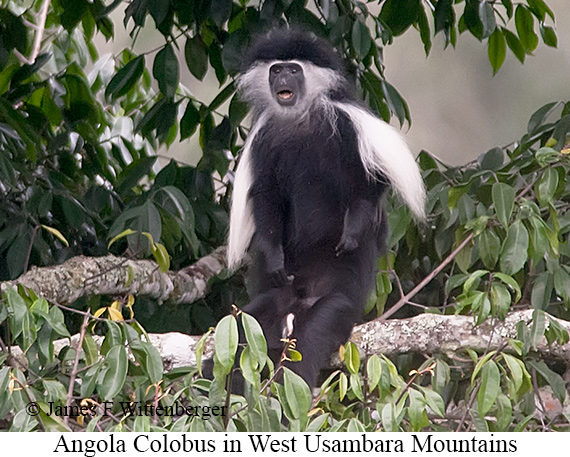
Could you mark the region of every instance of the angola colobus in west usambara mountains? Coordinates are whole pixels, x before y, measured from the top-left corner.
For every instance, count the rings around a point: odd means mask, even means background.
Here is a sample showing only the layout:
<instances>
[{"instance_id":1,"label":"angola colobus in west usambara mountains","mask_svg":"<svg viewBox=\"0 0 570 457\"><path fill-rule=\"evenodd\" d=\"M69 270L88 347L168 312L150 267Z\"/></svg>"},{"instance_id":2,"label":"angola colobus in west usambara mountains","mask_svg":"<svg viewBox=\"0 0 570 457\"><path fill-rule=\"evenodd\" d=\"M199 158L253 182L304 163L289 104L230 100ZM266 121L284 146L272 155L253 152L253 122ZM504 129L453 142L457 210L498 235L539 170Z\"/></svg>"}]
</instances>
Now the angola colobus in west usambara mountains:
<instances>
[{"instance_id":1,"label":"angola colobus in west usambara mountains","mask_svg":"<svg viewBox=\"0 0 570 457\"><path fill-rule=\"evenodd\" d=\"M365 303L374 284L377 260L386 235L386 226L380 198L390 184L417 219L424 219L425 191L418 167L400 134L360 105L353 97L350 84L344 75L342 61L325 41L305 32L280 30L271 32L254 46L247 60L247 68L238 79L238 90L253 112L253 125L244 147L235 178L231 211L228 250L229 269L237 269L247 252L252 255L253 300L243 309L258 319L266 335L270 355L274 360L282 353L282 337L295 338L303 359L289 366L314 387L320 369L325 365L332 352L347 341L354 325L362 316Z\"/></svg>"}]
</instances>

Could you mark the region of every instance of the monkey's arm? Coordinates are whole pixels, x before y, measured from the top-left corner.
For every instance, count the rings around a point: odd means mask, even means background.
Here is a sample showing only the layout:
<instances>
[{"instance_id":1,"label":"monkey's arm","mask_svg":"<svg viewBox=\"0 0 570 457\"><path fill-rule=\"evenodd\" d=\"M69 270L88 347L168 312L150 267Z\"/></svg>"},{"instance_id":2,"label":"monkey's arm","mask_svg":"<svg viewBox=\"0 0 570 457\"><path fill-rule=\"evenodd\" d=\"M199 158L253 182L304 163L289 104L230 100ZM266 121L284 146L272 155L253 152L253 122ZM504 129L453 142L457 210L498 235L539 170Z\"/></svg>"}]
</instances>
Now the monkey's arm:
<instances>
[{"instance_id":1,"label":"monkey's arm","mask_svg":"<svg viewBox=\"0 0 570 457\"><path fill-rule=\"evenodd\" d=\"M336 255L339 256L346 252L354 251L359 246L359 242L363 237L365 232L372 229L377 225L379 216L378 199L374 202L369 199L362 198L352 202L347 209L345 213L342 233L340 241L336 247Z\"/></svg>"},{"instance_id":2,"label":"monkey's arm","mask_svg":"<svg viewBox=\"0 0 570 457\"><path fill-rule=\"evenodd\" d=\"M256 232L253 241L253 248L264 257L266 270L265 273L270 282L273 287L282 287L290 282L284 267L283 234L284 227L283 210L281 200L275 184L271 179L267 178L255 183L250 192L250 196L253 203Z\"/></svg>"}]
</instances>

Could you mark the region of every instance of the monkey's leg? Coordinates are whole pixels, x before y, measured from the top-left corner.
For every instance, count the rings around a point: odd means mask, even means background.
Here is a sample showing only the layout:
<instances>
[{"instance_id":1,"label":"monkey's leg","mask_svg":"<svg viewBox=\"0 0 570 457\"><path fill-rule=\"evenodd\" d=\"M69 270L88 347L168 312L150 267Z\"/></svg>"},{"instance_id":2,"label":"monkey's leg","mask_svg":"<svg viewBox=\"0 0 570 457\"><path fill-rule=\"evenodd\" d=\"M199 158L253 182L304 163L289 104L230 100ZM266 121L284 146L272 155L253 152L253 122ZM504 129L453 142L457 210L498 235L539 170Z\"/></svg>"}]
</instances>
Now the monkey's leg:
<instances>
[{"instance_id":1,"label":"monkey's leg","mask_svg":"<svg viewBox=\"0 0 570 457\"><path fill-rule=\"evenodd\" d=\"M319 299L308 311L296 313L296 318L293 324L294 329L292 335L297 340L296 348L302 355L302 360L298 362L293 362L287 365L305 380L311 388L315 387L320 370L326 366L332 353L349 339L354 325L362 314L362 307L341 293L334 293Z\"/></svg>"}]
</instances>

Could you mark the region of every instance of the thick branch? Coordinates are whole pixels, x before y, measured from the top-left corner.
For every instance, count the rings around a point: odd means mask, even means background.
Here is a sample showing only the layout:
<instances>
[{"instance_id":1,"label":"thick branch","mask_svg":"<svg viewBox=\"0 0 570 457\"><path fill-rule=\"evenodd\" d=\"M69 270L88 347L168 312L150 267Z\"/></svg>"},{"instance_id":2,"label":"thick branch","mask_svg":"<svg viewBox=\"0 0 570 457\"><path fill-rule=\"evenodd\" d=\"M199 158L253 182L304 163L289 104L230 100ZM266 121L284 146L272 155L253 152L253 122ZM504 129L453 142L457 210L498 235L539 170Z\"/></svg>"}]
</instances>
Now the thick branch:
<instances>
[{"instance_id":1,"label":"thick branch","mask_svg":"<svg viewBox=\"0 0 570 457\"><path fill-rule=\"evenodd\" d=\"M473 318L468 316L446 316L431 314L423 314L412 318L384 321L376 320L356 327L351 338L359 349L362 356L374 354L397 355L413 352L431 355L443 354L448 355L456 354L466 349L471 349L481 353L487 350L493 350L504 346L509 338L517 338L516 326L520 320L528 324L531 320L532 310L510 312L504 321L496 321L494 327L489 321L477 327L473 325ZM150 334L151 343L159 350L163 358L165 369L195 365L196 346L201 337L172 332L165 334ZM570 366L570 343L563 345L553 344L549 346L543 336L535 351L543 358L562 360ZM204 358L212 357L213 351L213 336L207 340L204 350ZM69 343L69 340L60 340L55 344L56 352ZM560 326L570 332L570 322L556 319ZM330 366L338 366L340 361L333 359ZM72 342L79 336L73 335Z\"/></svg>"},{"instance_id":2,"label":"thick branch","mask_svg":"<svg viewBox=\"0 0 570 457\"><path fill-rule=\"evenodd\" d=\"M505 344L508 339L517 339L516 325L520 322L531 323L533 310L510 312L503 321L490 319L476 327L471 316L447 316L432 314L422 314L413 318L383 321L377 320L356 327L351 338L364 354L381 353L391 355L412 352L430 354L447 354L456 353L465 349L471 349L480 352L497 349ZM543 336L535 351L547 358L558 358L570 363L570 343L563 345L554 344L549 346ZM547 327L549 319L555 320L565 329L570 332L570 322L562 320L549 316L547 320Z\"/></svg>"},{"instance_id":3,"label":"thick branch","mask_svg":"<svg viewBox=\"0 0 570 457\"><path fill-rule=\"evenodd\" d=\"M209 279L221 273L225 265L225 248L222 247L202 258L194 264L177 272L170 271L162 273L155 262L148 260L130 260L109 255L97 258L80 256L71 259L60 265L40 268L35 267L18 279L0 284L1 289L6 283L15 286L20 284L33 290L37 295L62 305L69 304L82 297L97 295L124 295L147 296L160 302L169 301L176 303L192 303L206 294Z\"/></svg>"}]
</instances>

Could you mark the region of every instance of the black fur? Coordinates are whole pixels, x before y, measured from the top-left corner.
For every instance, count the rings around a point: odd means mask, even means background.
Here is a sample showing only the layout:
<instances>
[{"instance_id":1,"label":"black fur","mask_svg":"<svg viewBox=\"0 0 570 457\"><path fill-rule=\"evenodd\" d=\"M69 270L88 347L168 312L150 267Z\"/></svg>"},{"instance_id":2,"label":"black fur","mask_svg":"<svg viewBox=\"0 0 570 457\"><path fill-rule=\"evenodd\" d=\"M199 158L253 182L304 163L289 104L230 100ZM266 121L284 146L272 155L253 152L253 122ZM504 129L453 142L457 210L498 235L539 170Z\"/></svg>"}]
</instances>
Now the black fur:
<instances>
[{"instance_id":1,"label":"black fur","mask_svg":"<svg viewBox=\"0 0 570 457\"><path fill-rule=\"evenodd\" d=\"M295 315L292 337L297 340L297 349L303 356L302 361L289 364L290 368L303 377L312 388L316 385L318 373L333 352L349 338L354 324L362 318L364 306L375 281L376 261L382 249L386 230L380 200L387 186L382 176L370 177L365 171L359 151L356 132L348 116L336 107L333 116L320 108L309 108L307 114L296 120L270 115L255 137L252 146L250 160L253 176L248 198L252 201L255 231L249 250L254 260L250 270L250 294L254 299L243 309L258 319L266 335L270 355L276 363L283 348L282 339L287 315ZM248 68L259 62L278 60L306 61L342 74L342 62L327 43L310 35L298 32L277 31L255 46L246 61ZM355 103L347 80L343 76L327 95L330 100ZM305 92L310 93L312 87L305 87Z\"/></svg>"},{"instance_id":2,"label":"black fur","mask_svg":"<svg viewBox=\"0 0 570 457\"><path fill-rule=\"evenodd\" d=\"M251 67L255 62L265 62L273 60L298 60L309 61L320 67L329 68L339 72L344 72L345 68L344 63L340 57L335 53L331 51L330 45L322 39L300 30L274 29L267 35L256 41L244 60L242 70L244 71Z\"/></svg>"},{"instance_id":3,"label":"black fur","mask_svg":"<svg viewBox=\"0 0 570 457\"><path fill-rule=\"evenodd\" d=\"M270 354L274 360L281 354L283 346L281 341L285 319L290 312L295 315L293 338L297 338L297 349L303 356L302 361L290 364L290 368L303 377L311 386L315 385L319 371L326 363L331 354L347 341L355 323L361 319L365 303L374 284L376 264L385 230L379 207L380 198L386 186L380 182L368 179L359 157L355 133L346 116L339 112L336 130L316 113L303 124L283 135L283 126L272 122L260 131L253 147L254 182L250 194L252 200L256 231L250 248L255 254L252 283L254 299L244 310L258 319L267 337Z\"/></svg>"}]
</instances>

